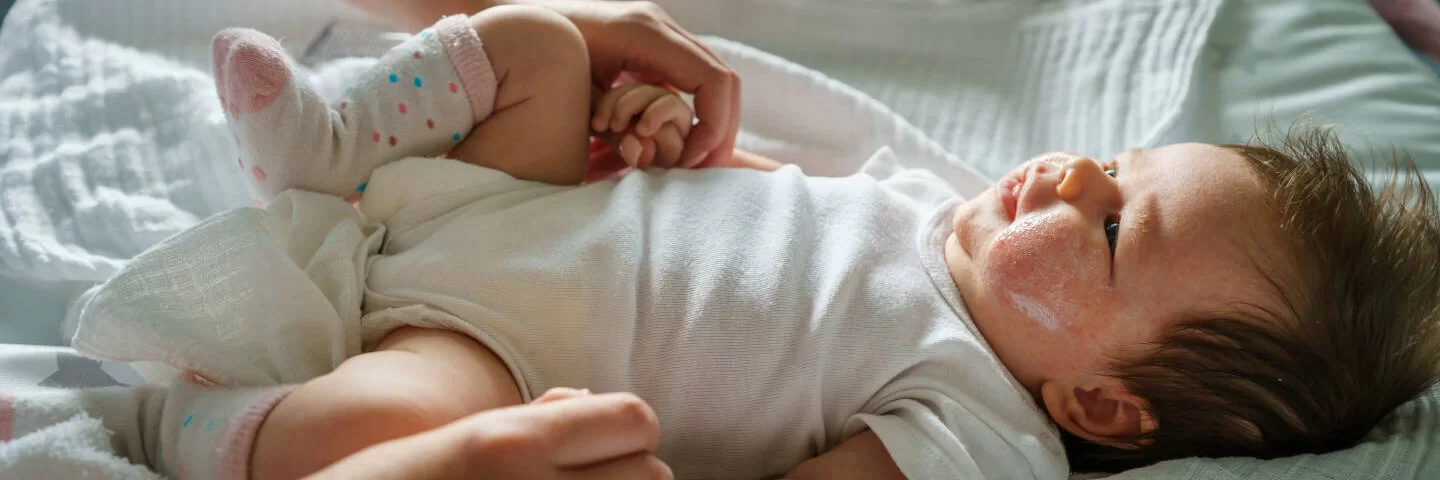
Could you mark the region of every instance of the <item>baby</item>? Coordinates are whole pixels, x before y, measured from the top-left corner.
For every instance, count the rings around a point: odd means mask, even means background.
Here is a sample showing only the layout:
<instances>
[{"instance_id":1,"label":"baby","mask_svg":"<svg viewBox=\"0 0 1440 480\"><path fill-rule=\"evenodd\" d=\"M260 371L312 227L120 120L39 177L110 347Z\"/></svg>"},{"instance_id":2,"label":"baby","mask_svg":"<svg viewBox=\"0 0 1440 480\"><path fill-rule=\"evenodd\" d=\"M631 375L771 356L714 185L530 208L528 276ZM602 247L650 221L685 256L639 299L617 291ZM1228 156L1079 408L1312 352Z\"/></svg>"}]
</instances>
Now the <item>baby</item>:
<instances>
[{"instance_id":1,"label":"baby","mask_svg":"<svg viewBox=\"0 0 1440 480\"><path fill-rule=\"evenodd\" d=\"M961 200L946 182L924 171L903 168L883 151L850 178L818 178L739 151L741 169L649 170L584 184L591 133L611 139L629 166L673 165L691 121L690 111L669 91L639 84L594 92L583 40L565 18L534 8L494 7L470 18L448 17L390 52L334 106L294 79L276 42L254 31L225 31L215 39L215 77L255 193L268 200L292 187L347 198L364 191L357 205L367 220L385 226L384 244L354 256L363 269L366 353L350 358L332 372L297 386L232 390L181 385L169 392L146 450L161 470L181 476L273 479L302 476L369 445L443 425L473 412L535 400L555 386L633 392L652 406L663 429L658 453L679 478L1064 478L1069 469L1113 471L1186 456L1284 456L1351 446L1383 416L1430 385L1440 367L1440 332L1434 331L1440 288L1440 223L1431 193L1412 171L1376 196L1326 130L1293 133L1278 147L1187 144L1133 150L1106 161L1060 152L1032 158L977 197ZM204 436L193 419L222 419L225 435Z\"/></svg>"}]
</instances>

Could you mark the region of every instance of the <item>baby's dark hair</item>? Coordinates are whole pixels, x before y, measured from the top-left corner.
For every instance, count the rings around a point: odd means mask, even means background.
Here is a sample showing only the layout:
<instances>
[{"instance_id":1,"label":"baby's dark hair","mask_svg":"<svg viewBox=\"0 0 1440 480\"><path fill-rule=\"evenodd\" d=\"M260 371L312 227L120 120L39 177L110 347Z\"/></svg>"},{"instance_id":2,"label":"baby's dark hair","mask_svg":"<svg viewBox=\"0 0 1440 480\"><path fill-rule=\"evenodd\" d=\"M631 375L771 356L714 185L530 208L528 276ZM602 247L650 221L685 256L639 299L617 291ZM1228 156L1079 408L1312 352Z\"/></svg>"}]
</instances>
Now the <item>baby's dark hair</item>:
<instances>
[{"instance_id":1,"label":"baby's dark hair","mask_svg":"<svg viewBox=\"0 0 1440 480\"><path fill-rule=\"evenodd\" d=\"M1255 262L1284 268L1260 268L1283 301L1285 312L1242 303L1222 312L1196 312L1166 330L1156 342L1114 356L1110 373L1146 402L1158 428L1133 440L1133 449L1097 444L1064 434L1071 465L1075 471L1120 471L1174 458L1247 456L1265 459L1346 449L1356 443L1392 410L1427 390L1440 374L1440 223L1435 198L1408 155L1394 154L1390 179L1377 193L1366 181L1332 128L1296 123L1277 144L1262 141L1224 146L1245 156L1271 193L1268 206L1278 225L1276 250L1261 253L1276 259Z\"/></svg>"}]
</instances>

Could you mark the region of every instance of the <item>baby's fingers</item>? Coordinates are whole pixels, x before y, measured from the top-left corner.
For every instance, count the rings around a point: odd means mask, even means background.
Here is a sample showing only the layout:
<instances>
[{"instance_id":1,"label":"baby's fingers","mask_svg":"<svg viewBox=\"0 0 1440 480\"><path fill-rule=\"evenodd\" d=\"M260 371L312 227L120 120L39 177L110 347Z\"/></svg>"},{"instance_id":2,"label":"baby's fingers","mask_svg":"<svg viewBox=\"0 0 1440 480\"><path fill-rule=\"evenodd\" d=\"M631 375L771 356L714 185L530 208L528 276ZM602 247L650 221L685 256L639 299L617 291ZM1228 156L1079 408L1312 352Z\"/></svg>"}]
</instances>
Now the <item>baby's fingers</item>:
<instances>
[{"instance_id":1,"label":"baby's fingers","mask_svg":"<svg viewBox=\"0 0 1440 480\"><path fill-rule=\"evenodd\" d=\"M635 129L636 133L642 136L655 136L662 126L668 123L675 125L682 139L688 134L693 121L693 112L678 95L671 94L660 98L651 103L645 110Z\"/></svg>"},{"instance_id":2,"label":"baby's fingers","mask_svg":"<svg viewBox=\"0 0 1440 480\"><path fill-rule=\"evenodd\" d=\"M680 167L680 155L684 146L684 135L675 123L664 123L653 137L656 151L653 165L666 168Z\"/></svg>"},{"instance_id":3,"label":"baby's fingers","mask_svg":"<svg viewBox=\"0 0 1440 480\"><path fill-rule=\"evenodd\" d=\"M591 126L593 131L599 133L603 133L609 130L613 113L620 98L631 91L646 86L642 84L628 84L615 87L599 95L598 100L595 105Z\"/></svg>"},{"instance_id":4,"label":"baby's fingers","mask_svg":"<svg viewBox=\"0 0 1440 480\"><path fill-rule=\"evenodd\" d=\"M642 113L655 101L667 95L673 95L667 90L657 87L647 85L640 88L631 89L620 96L610 117L610 131L619 132L629 129L634 117Z\"/></svg>"}]
</instances>

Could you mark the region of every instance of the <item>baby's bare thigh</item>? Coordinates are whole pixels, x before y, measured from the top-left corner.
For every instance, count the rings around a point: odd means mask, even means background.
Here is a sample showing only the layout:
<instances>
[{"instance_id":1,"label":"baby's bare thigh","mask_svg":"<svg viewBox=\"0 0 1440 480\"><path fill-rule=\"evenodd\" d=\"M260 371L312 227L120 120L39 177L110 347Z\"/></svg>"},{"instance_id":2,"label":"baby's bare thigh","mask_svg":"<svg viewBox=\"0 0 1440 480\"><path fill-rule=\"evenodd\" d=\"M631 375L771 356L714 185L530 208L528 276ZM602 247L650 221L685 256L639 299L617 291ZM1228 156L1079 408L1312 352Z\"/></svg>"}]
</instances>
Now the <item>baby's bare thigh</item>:
<instances>
[{"instance_id":1,"label":"baby's bare thigh","mask_svg":"<svg viewBox=\"0 0 1440 480\"><path fill-rule=\"evenodd\" d=\"M472 17L471 24L481 39L498 81L493 113L474 128L463 142L450 153L450 158L503 171L517 178L563 185L579 184L587 167L591 84L588 51L579 30L563 16L540 7L511 5L488 9Z\"/></svg>"}]
</instances>

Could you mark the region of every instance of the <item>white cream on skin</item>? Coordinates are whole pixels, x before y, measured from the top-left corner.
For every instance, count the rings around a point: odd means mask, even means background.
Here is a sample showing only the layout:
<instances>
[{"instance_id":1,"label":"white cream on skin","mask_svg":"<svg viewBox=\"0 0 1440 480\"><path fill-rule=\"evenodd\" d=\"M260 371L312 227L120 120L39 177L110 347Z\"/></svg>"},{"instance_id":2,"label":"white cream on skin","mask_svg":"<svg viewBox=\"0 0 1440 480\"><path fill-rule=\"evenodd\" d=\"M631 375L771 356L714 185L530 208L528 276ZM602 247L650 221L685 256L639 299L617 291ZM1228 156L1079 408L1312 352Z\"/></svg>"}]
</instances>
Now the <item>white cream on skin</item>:
<instances>
[{"instance_id":1,"label":"white cream on skin","mask_svg":"<svg viewBox=\"0 0 1440 480\"><path fill-rule=\"evenodd\" d=\"M1050 330L1055 330L1059 328L1059 323L1056 314L1041 303L1030 297L1011 291L1009 297L1013 304L1033 321Z\"/></svg>"}]
</instances>

